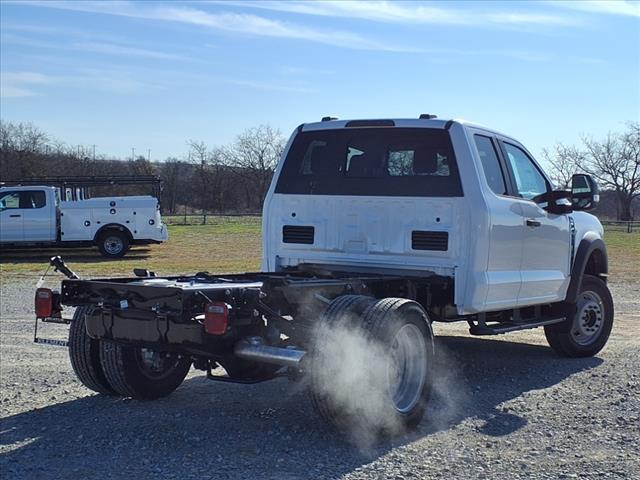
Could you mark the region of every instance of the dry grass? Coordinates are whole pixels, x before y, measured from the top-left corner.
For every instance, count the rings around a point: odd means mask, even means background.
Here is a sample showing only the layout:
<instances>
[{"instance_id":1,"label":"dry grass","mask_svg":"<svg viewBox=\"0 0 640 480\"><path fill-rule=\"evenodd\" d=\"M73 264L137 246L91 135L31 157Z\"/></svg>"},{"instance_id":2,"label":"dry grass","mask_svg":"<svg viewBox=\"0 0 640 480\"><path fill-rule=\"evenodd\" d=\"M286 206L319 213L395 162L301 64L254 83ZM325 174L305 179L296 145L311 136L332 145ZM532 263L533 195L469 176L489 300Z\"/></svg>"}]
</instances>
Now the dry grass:
<instances>
[{"instance_id":1,"label":"dry grass","mask_svg":"<svg viewBox=\"0 0 640 480\"><path fill-rule=\"evenodd\" d=\"M640 274L640 232L629 233L617 231L605 231L605 242L607 246L609 265L609 271L610 279L615 282L636 282Z\"/></svg>"},{"instance_id":2,"label":"dry grass","mask_svg":"<svg viewBox=\"0 0 640 480\"><path fill-rule=\"evenodd\" d=\"M261 221L259 217L224 217L217 219L216 223L203 226L169 226L170 240L165 244L135 247L121 260L107 260L101 257L97 249L63 249L4 251L0 254L0 272L2 276L39 273L46 269L49 257L60 254L71 268L82 277L113 275L130 276L133 268L144 268L154 271L160 275L208 271L214 273L252 271L259 270L261 258Z\"/></svg>"},{"instance_id":3,"label":"dry grass","mask_svg":"<svg viewBox=\"0 0 640 480\"><path fill-rule=\"evenodd\" d=\"M6 282L11 276L24 274L30 276L45 271L49 257L60 254L81 277L112 276L129 276L135 267L150 269L160 275L208 271L212 273L255 271L259 270L261 257L261 221L259 217L218 217L209 219L207 225L180 226L170 225L170 240L164 244L133 248L122 260L104 260L95 249L64 249L5 251L0 252L0 274ZM608 246L611 278L617 281L634 281L640 273L640 234L607 230L605 239Z\"/></svg>"}]
</instances>

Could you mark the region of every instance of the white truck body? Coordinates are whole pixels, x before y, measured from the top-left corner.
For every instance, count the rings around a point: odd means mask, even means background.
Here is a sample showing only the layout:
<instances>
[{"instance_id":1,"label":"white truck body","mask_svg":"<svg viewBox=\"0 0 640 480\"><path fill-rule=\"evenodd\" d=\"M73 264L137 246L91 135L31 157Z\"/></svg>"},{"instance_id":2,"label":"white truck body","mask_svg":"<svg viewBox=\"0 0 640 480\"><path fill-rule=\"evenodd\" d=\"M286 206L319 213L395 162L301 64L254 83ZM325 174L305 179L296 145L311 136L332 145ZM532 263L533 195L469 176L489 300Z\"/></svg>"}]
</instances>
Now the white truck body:
<instances>
[{"instance_id":1,"label":"white truck body","mask_svg":"<svg viewBox=\"0 0 640 480\"><path fill-rule=\"evenodd\" d=\"M49 186L13 186L0 188L0 243L5 246L56 245L64 246L73 245L84 245L97 243L105 232L117 230L127 237L128 244L158 243L168 240L167 226L162 222L157 199L151 196L127 196L101 197L79 200L61 201L57 188Z\"/></svg>"},{"instance_id":2,"label":"white truck body","mask_svg":"<svg viewBox=\"0 0 640 480\"><path fill-rule=\"evenodd\" d=\"M190 365L207 372L207 378L221 382L256 383L286 374L293 381L305 378L315 408L321 417L341 430L357 424L372 432L396 433L416 427L425 413L436 374L432 322L467 322L471 335L494 335L542 327L550 347L562 357L588 357L597 354L607 343L614 321L614 303L606 283L608 267L602 227L596 218L586 213L600 201L596 182L588 174L573 175L570 190L555 190L538 164L519 142L498 132L459 121L442 121L423 114L417 120L328 120L299 126L291 138L276 171L263 208L263 273L214 274L203 272L175 277L157 277L153 272L137 269L135 278L81 280L57 257L50 263L67 276L59 293L41 287L36 294L36 318L62 322L62 305L78 307L70 329L70 360L81 383L97 392L137 398L157 398L171 393L184 380ZM210 374L219 365L227 371L224 377ZM373 415L363 414L375 404Z\"/></svg>"},{"instance_id":3,"label":"white truck body","mask_svg":"<svg viewBox=\"0 0 640 480\"><path fill-rule=\"evenodd\" d=\"M349 121L329 121L303 125L292 135L275 175L264 205L263 220L263 271L276 271L306 263L384 270L419 275L429 272L454 279L456 309L462 315L557 302L565 299L570 281L573 258L582 239L589 235L602 239L603 229L596 217L584 212L558 214L550 213L525 192L516 190L516 181L534 189L536 181L543 181L547 190L552 190L551 181L526 149L516 140L493 130L461 121L409 119L395 119L393 129L423 129L425 133L436 130L449 132L453 154L447 161L456 163L462 190L457 194L411 196L403 193L382 195L368 194L296 194L290 190L278 192L278 183L296 138L307 133L349 129ZM506 191L497 193L492 190L481 156L487 156L487 144L499 158ZM412 242L412 232L442 233L448 237L446 248L416 249ZM287 243L283 238L284 226L313 227L313 243ZM379 137L390 134L391 128L378 127ZM522 178L515 178L513 171L517 164ZM392 182L398 179L385 172L387 181Z\"/></svg>"}]
</instances>

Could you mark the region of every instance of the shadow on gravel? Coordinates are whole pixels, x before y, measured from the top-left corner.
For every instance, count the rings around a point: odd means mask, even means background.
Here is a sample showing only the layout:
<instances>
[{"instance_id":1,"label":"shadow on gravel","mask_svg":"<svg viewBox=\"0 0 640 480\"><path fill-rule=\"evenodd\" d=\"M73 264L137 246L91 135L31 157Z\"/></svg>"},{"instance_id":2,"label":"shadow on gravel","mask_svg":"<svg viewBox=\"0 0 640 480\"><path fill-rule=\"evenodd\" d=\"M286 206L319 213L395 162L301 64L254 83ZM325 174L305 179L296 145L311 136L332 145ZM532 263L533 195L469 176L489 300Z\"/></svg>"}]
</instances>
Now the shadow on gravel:
<instances>
[{"instance_id":1,"label":"shadow on gravel","mask_svg":"<svg viewBox=\"0 0 640 480\"><path fill-rule=\"evenodd\" d=\"M0 471L4 478L236 478L259 479L328 478L341 476L383 455L393 448L453 427L472 416L480 435L497 436L509 434L527 424L526 411L505 411L500 405L529 391L553 386L576 373L596 367L603 362L599 358L559 359L548 347L503 341L447 336L438 338L440 375L427 416L416 431L404 437L382 443L365 451L356 448L316 418L301 385L289 385L285 379L249 386L211 382L202 377L191 377L170 397L154 402L145 402L91 396L19 414L2 420L0 431L0 446L14 448L0 457Z\"/></svg>"},{"instance_id":2,"label":"shadow on gravel","mask_svg":"<svg viewBox=\"0 0 640 480\"><path fill-rule=\"evenodd\" d=\"M61 255L67 263L91 263L114 262L126 260L142 260L146 259L150 256L151 250L149 247L140 247L132 246L130 251L123 258L115 259L108 259L102 256L97 248L59 248L17 249L11 249L3 247L0 256L0 264L42 263L46 266L50 258L54 256Z\"/></svg>"}]
</instances>

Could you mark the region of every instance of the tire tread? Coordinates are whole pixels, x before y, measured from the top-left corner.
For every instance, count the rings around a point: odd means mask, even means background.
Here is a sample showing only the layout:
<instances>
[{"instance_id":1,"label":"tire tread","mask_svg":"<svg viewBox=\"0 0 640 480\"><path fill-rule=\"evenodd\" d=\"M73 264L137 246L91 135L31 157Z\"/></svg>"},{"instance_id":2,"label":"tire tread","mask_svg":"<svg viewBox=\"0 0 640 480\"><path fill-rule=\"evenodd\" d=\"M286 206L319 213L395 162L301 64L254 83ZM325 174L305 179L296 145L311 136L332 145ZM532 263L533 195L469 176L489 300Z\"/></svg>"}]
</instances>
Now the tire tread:
<instances>
[{"instance_id":1,"label":"tire tread","mask_svg":"<svg viewBox=\"0 0 640 480\"><path fill-rule=\"evenodd\" d=\"M588 287L596 290L609 312L605 311L606 319L606 324L603 326L604 330L599 338L592 344L585 346L578 345L572 340L570 329L563 325L553 325L544 327L545 336L551 348L560 356L571 358L576 358L589 357L595 355L602 350L606 344L612 329L614 318L614 306L611 294L605 282L596 276L588 275L584 275L581 283L580 292L584 292L585 284L590 286Z\"/></svg>"},{"instance_id":2,"label":"tire tread","mask_svg":"<svg viewBox=\"0 0 640 480\"><path fill-rule=\"evenodd\" d=\"M69 330L69 356L72 367L79 381L86 387L98 393L106 395L116 395L116 391L105 374L100 358L100 341L91 338L86 334L85 319L85 315L89 307L85 306L79 306L75 312Z\"/></svg>"}]
</instances>

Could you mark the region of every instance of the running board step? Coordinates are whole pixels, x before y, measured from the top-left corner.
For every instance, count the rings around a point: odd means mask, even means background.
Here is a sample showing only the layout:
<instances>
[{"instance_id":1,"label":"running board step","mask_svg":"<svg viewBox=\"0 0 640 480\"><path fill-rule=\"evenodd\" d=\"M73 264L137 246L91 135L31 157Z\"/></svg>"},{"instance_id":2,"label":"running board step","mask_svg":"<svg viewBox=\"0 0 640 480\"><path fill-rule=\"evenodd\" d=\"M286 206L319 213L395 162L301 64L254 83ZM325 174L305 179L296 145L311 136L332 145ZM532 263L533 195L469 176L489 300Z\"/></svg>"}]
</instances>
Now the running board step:
<instances>
[{"instance_id":1,"label":"running board step","mask_svg":"<svg viewBox=\"0 0 640 480\"><path fill-rule=\"evenodd\" d=\"M565 317L560 317L558 318L551 318L539 320L531 322L519 323L500 323L488 325L483 325L475 324L471 325L469 330L470 334L479 336L492 335L496 335L516 331L530 329L548 325L556 324L565 321Z\"/></svg>"}]
</instances>

